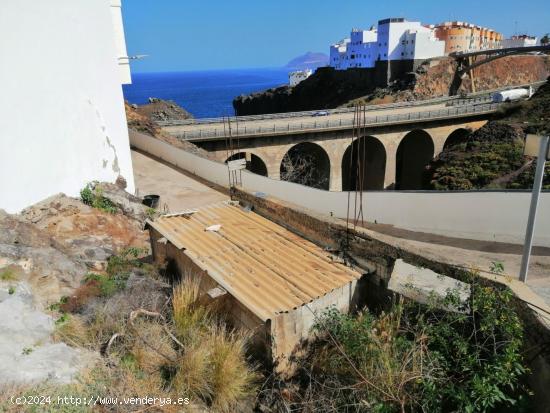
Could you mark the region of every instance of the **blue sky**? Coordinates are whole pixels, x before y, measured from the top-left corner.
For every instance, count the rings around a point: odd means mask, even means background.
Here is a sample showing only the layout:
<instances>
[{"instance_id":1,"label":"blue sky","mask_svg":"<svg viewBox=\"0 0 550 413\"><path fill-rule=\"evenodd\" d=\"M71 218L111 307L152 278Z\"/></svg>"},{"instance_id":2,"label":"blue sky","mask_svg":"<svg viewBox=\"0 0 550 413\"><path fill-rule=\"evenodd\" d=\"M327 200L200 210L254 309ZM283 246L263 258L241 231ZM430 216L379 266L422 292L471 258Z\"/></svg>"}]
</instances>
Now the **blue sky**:
<instances>
[{"instance_id":1,"label":"blue sky","mask_svg":"<svg viewBox=\"0 0 550 413\"><path fill-rule=\"evenodd\" d=\"M123 0L123 13L128 51L130 55L149 54L147 58L133 63L133 72L151 72L268 67L284 66L291 59L308 51L328 53L329 45L346 36L352 27L367 28L378 20L387 17L405 17L410 20L419 20L425 23L435 23L448 20L462 20L493 28L507 35L514 34L517 25L518 32L539 35L550 32L550 8L547 0L499 0L463 0L459 1L441 0L400 0L396 1L350 0L170 0Z\"/></svg>"}]
</instances>

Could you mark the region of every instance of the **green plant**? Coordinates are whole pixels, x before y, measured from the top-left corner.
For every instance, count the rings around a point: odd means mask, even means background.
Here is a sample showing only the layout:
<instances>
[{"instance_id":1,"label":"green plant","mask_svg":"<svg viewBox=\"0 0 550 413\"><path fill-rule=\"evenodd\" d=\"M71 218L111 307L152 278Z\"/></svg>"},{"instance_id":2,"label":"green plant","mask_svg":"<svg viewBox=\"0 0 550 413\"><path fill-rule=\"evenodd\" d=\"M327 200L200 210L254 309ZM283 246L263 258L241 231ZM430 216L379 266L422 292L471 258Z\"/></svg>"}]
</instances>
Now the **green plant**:
<instances>
[{"instance_id":1,"label":"green plant","mask_svg":"<svg viewBox=\"0 0 550 413\"><path fill-rule=\"evenodd\" d=\"M449 291L443 299L433 295L428 306L412 302L394 304L389 312L377 315L367 312L354 316L342 314L333 309L326 312L315 325L315 329L322 339L301 368L310 376L305 381L311 386L305 391L307 408L318 411L344 411L350 406L355 406L353 411L399 412L410 411L446 412L450 411L471 412L487 412L517 404L528 392L519 381L527 372L521 353L523 328L512 302L513 294L509 289L490 287L481 283L478 276L470 275L471 295L468 302L462 303L458 291ZM447 311L450 307L461 311Z\"/></svg>"},{"instance_id":2,"label":"green plant","mask_svg":"<svg viewBox=\"0 0 550 413\"><path fill-rule=\"evenodd\" d=\"M11 268L7 268L0 272L0 280L5 281L16 281L18 278L16 272Z\"/></svg>"},{"instance_id":3,"label":"green plant","mask_svg":"<svg viewBox=\"0 0 550 413\"><path fill-rule=\"evenodd\" d=\"M100 188L95 181L94 183L89 183L80 191L81 201L85 204L90 206L112 214L116 213L118 210L117 206L109 199L103 196L103 192L101 188Z\"/></svg>"},{"instance_id":4,"label":"green plant","mask_svg":"<svg viewBox=\"0 0 550 413\"><path fill-rule=\"evenodd\" d=\"M29 347L25 347L24 349L23 347L22 354L24 355L28 355L32 353L33 352L33 348Z\"/></svg>"},{"instance_id":5,"label":"green plant","mask_svg":"<svg viewBox=\"0 0 550 413\"><path fill-rule=\"evenodd\" d=\"M491 262L490 271L495 273L500 274L504 273L504 265L502 262L498 261L493 261Z\"/></svg>"},{"instance_id":6,"label":"green plant","mask_svg":"<svg viewBox=\"0 0 550 413\"><path fill-rule=\"evenodd\" d=\"M155 216L157 212L156 209L150 207L146 209L146 214L149 219L153 219Z\"/></svg>"},{"instance_id":7,"label":"green plant","mask_svg":"<svg viewBox=\"0 0 550 413\"><path fill-rule=\"evenodd\" d=\"M9 295L13 295L14 294L16 290L15 287L11 286L8 289L8 293Z\"/></svg>"}]
</instances>

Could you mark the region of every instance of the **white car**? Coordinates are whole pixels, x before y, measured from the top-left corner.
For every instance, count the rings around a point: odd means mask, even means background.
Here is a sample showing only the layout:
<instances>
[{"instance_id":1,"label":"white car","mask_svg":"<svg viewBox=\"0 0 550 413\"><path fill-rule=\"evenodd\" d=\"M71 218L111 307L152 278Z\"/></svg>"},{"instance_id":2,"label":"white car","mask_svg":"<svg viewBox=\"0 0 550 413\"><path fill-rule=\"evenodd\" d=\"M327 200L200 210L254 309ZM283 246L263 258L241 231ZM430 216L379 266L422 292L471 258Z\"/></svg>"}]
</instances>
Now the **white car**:
<instances>
[{"instance_id":1,"label":"white car","mask_svg":"<svg viewBox=\"0 0 550 413\"><path fill-rule=\"evenodd\" d=\"M329 115L329 112L327 111L318 111L314 113L313 112L312 117L316 117L327 116Z\"/></svg>"}]
</instances>

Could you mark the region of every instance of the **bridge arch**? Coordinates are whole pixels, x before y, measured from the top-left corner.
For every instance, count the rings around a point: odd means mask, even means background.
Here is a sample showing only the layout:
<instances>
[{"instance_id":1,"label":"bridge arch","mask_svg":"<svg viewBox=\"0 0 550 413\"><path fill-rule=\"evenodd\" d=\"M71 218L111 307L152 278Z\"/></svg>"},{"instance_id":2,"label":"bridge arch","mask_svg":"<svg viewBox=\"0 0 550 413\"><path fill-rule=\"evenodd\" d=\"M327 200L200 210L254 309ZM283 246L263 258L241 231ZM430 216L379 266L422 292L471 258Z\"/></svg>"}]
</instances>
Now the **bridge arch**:
<instances>
[{"instance_id":1,"label":"bridge arch","mask_svg":"<svg viewBox=\"0 0 550 413\"><path fill-rule=\"evenodd\" d=\"M233 155L226 159L225 163L227 164L229 161L241 159L247 159L246 165L246 169L253 173L264 176L268 177L267 167L264 161L258 156L252 153L248 152L240 152Z\"/></svg>"},{"instance_id":2,"label":"bridge arch","mask_svg":"<svg viewBox=\"0 0 550 413\"><path fill-rule=\"evenodd\" d=\"M380 140L372 136L365 136L357 139L346 149L342 161L342 191L367 190L380 190L384 189L384 185L386 164L386 151L384 146ZM358 169L361 164L361 170Z\"/></svg>"},{"instance_id":3,"label":"bridge arch","mask_svg":"<svg viewBox=\"0 0 550 413\"><path fill-rule=\"evenodd\" d=\"M328 154L320 145L309 142L302 142L291 147L286 153L281 161L280 170L280 179L320 189L329 190L330 178L330 159Z\"/></svg>"},{"instance_id":4,"label":"bridge arch","mask_svg":"<svg viewBox=\"0 0 550 413\"><path fill-rule=\"evenodd\" d=\"M472 132L473 131L467 128L459 128L455 130L446 138L443 148L443 149L447 149L458 144L465 142L467 138Z\"/></svg>"},{"instance_id":5,"label":"bridge arch","mask_svg":"<svg viewBox=\"0 0 550 413\"><path fill-rule=\"evenodd\" d=\"M423 188L423 178L426 165L434 158L434 143L430 134L423 130L413 130L406 135L401 141L398 147L396 155L396 178L395 189L400 190L419 190Z\"/></svg>"}]
</instances>

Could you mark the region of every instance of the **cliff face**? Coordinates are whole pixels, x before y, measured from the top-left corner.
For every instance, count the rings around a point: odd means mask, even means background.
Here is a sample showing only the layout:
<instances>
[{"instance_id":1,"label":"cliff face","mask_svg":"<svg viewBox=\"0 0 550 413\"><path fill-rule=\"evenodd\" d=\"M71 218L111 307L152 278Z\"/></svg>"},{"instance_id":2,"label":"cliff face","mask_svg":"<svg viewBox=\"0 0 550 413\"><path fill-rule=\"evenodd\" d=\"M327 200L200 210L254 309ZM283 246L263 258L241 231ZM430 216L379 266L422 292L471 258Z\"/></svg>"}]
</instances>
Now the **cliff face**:
<instances>
[{"instance_id":1,"label":"cliff face","mask_svg":"<svg viewBox=\"0 0 550 413\"><path fill-rule=\"evenodd\" d=\"M233 105L238 115L248 115L332 108L344 104L350 100L372 93L380 82L374 70L368 69L352 69L345 71L337 71L329 67L318 68L314 74L294 87L285 86L264 91L245 96L239 96L233 101Z\"/></svg>"},{"instance_id":2,"label":"cliff face","mask_svg":"<svg viewBox=\"0 0 550 413\"><path fill-rule=\"evenodd\" d=\"M490 122L461 141L451 144L435 159L426 167L425 182L425 189L448 190L464 190L489 188L498 189L530 189L533 183L535 168L535 159L523 155L525 133L545 134L550 132L548 124L550 117L550 83L546 82L530 100L508 105L496 116L497 120ZM550 189L550 165L547 165L543 184L545 189Z\"/></svg>"},{"instance_id":3,"label":"cliff face","mask_svg":"<svg viewBox=\"0 0 550 413\"><path fill-rule=\"evenodd\" d=\"M345 71L336 71L331 68L320 68L310 77L293 88L286 86L238 97L232 103L238 115L248 115L333 108L349 104L354 100L369 104L383 102L401 101L446 96L449 92L456 68L456 62L451 58L442 58L422 65L413 73L408 72L395 80L390 88L376 89L385 84L387 72L384 68L372 69L353 69ZM550 58L546 56L527 55L503 58L481 66L474 71L476 91L496 89L500 87L517 85L544 80L550 75ZM471 79L465 78L459 91L471 92Z\"/></svg>"},{"instance_id":4,"label":"cliff face","mask_svg":"<svg viewBox=\"0 0 550 413\"><path fill-rule=\"evenodd\" d=\"M497 88L524 84L545 80L550 74L550 56L523 55L521 56L512 56L499 59L476 68L473 73L476 91L492 90ZM415 82L412 86L412 94L417 99L425 99L447 95L456 69L456 62L451 58L446 58L431 66L424 66L424 73L417 74ZM466 77L462 82L459 92L468 93L472 91L472 83L470 77Z\"/></svg>"}]
</instances>

